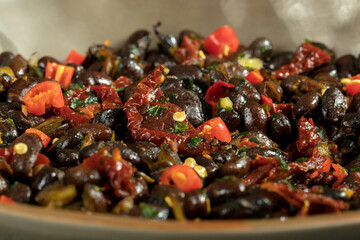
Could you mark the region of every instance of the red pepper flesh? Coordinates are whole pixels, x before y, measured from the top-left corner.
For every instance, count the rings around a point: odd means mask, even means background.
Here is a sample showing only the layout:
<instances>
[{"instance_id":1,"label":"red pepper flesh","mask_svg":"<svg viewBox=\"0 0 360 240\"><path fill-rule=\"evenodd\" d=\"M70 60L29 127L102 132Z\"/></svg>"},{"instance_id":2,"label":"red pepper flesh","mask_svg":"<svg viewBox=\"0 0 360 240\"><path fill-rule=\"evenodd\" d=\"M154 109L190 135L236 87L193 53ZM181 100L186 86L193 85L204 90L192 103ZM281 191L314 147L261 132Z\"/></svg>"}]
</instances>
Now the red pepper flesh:
<instances>
[{"instance_id":1,"label":"red pepper flesh","mask_svg":"<svg viewBox=\"0 0 360 240\"><path fill-rule=\"evenodd\" d=\"M217 29L206 38L203 45L204 45L204 49L209 53L218 57L222 58L227 56L234 52L238 49L239 45L239 41L235 33L235 32L230 26L224 25Z\"/></svg>"},{"instance_id":2,"label":"red pepper flesh","mask_svg":"<svg viewBox=\"0 0 360 240\"><path fill-rule=\"evenodd\" d=\"M30 128L26 130L25 133L33 133L38 135L41 139L43 146L46 148L51 139L50 138L50 137L46 135L46 134L41 131L34 128Z\"/></svg>"},{"instance_id":3,"label":"red pepper flesh","mask_svg":"<svg viewBox=\"0 0 360 240\"><path fill-rule=\"evenodd\" d=\"M76 65L81 65L84 60L85 60L85 56L84 56L73 49L72 49L66 59L64 63L66 64L73 63L78 64Z\"/></svg>"}]
</instances>

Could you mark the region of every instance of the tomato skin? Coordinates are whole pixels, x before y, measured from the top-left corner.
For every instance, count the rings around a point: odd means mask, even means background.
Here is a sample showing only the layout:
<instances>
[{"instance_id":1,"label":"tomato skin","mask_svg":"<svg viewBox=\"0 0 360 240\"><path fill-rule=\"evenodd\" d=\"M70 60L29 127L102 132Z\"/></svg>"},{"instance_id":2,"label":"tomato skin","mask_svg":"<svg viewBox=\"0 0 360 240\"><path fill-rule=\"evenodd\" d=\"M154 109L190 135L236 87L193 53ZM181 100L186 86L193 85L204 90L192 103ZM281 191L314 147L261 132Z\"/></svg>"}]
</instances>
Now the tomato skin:
<instances>
[{"instance_id":1,"label":"tomato skin","mask_svg":"<svg viewBox=\"0 0 360 240\"><path fill-rule=\"evenodd\" d=\"M175 165L168 168L161 174L160 179L160 184L169 185L174 184L174 185L185 193L186 193L192 190L201 189L203 185L201 178L197 174L194 169L189 166L181 164L177 165Z\"/></svg>"},{"instance_id":2,"label":"tomato skin","mask_svg":"<svg viewBox=\"0 0 360 240\"><path fill-rule=\"evenodd\" d=\"M33 133L38 135L41 139L43 146L46 148L51 139L46 134L41 131L34 128L30 128L26 130L25 133Z\"/></svg>"},{"instance_id":3,"label":"tomato skin","mask_svg":"<svg viewBox=\"0 0 360 240\"><path fill-rule=\"evenodd\" d=\"M229 90L235 87L235 85L231 84L222 81L218 81L209 87L205 95L205 100L208 104L212 106L216 106L220 98L224 98L229 91Z\"/></svg>"},{"instance_id":4,"label":"tomato skin","mask_svg":"<svg viewBox=\"0 0 360 240\"><path fill-rule=\"evenodd\" d=\"M36 85L26 92L23 98L23 101L27 108L29 113L37 115L41 115L45 113L46 108L53 107L59 108L65 105L63 96L61 88L58 82L50 81L45 81Z\"/></svg>"},{"instance_id":5,"label":"tomato skin","mask_svg":"<svg viewBox=\"0 0 360 240\"><path fill-rule=\"evenodd\" d=\"M264 77L263 77L258 69L255 69L249 73L245 78L247 80L251 83L253 84L257 84L260 83L264 81Z\"/></svg>"},{"instance_id":6,"label":"tomato skin","mask_svg":"<svg viewBox=\"0 0 360 240\"><path fill-rule=\"evenodd\" d=\"M225 142L230 142L231 140L231 134L226 125L220 117L216 117L207 121L198 127L206 134L209 134L213 139L217 138L219 140Z\"/></svg>"},{"instance_id":7,"label":"tomato skin","mask_svg":"<svg viewBox=\"0 0 360 240\"><path fill-rule=\"evenodd\" d=\"M219 58L225 57L233 53L238 49L239 45L239 41L234 31L230 26L226 25L222 26L217 29L206 38L204 42L204 49L209 53L216 56L221 57Z\"/></svg>"},{"instance_id":8,"label":"tomato skin","mask_svg":"<svg viewBox=\"0 0 360 240\"><path fill-rule=\"evenodd\" d=\"M45 74L45 78L53 79L54 80L60 83L65 88L69 86L71 82L75 70L74 68L70 66L62 65L54 63L48 62L46 66Z\"/></svg>"},{"instance_id":9,"label":"tomato skin","mask_svg":"<svg viewBox=\"0 0 360 240\"><path fill-rule=\"evenodd\" d=\"M73 49L72 49L66 59L64 63L66 64L70 63L74 63L78 65L81 65L84 60L85 60L85 56L84 56Z\"/></svg>"}]
</instances>

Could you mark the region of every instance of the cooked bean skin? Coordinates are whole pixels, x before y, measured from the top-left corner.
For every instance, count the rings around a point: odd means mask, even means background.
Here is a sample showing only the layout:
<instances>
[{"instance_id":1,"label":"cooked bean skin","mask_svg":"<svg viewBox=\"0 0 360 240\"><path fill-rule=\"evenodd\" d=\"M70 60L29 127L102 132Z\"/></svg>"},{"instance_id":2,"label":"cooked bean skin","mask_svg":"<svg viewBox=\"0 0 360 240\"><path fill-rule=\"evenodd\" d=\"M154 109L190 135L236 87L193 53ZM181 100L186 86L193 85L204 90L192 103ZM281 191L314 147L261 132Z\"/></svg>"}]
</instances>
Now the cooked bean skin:
<instances>
[{"instance_id":1,"label":"cooked bean skin","mask_svg":"<svg viewBox=\"0 0 360 240\"><path fill-rule=\"evenodd\" d=\"M8 64L9 66L13 71L16 77L24 76L27 70L27 62L21 55L17 55L13 58L12 58Z\"/></svg>"},{"instance_id":2,"label":"cooked bean skin","mask_svg":"<svg viewBox=\"0 0 360 240\"><path fill-rule=\"evenodd\" d=\"M76 151L72 149L63 149L57 151L55 159L56 165L59 167L69 167L78 165L80 163L79 160L79 153Z\"/></svg>"},{"instance_id":3,"label":"cooked bean skin","mask_svg":"<svg viewBox=\"0 0 360 240\"><path fill-rule=\"evenodd\" d=\"M193 219L198 217L202 218L206 217L207 213L207 210L206 195L203 191L199 190L194 190L187 193L186 194L184 200L184 210L185 214L188 219Z\"/></svg>"},{"instance_id":4,"label":"cooked bean skin","mask_svg":"<svg viewBox=\"0 0 360 240\"><path fill-rule=\"evenodd\" d=\"M0 67L8 65L9 62L13 59L15 55L11 52L9 51L5 51L1 53L0 56Z\"/></svg>"},{"instance_id":5,"label":"cooked bean skin","mask_svg":"<svg viewBox=\"0 0 360 240\"><path fill-rule=\"evenodd\" d=\"M329 88L324 94L321 100L321 113L324 120L325 121L329 123L335 123L339 121L345 114L346 110L346 102L344 96L340 90L336 88Z\"/></svg>"},{"instance_id":6,"label":"cooked bean skin","mask_svg":"<svg viewBox=\"0 0 360 240\"><path fill-rule=\"evenodd\" d=\"M300 117L304 115L311 116L316 110L319 105L321 97L321 96L319 93L315 92L308 92L299 98L294 107L295 113L297 117Z\"/></svg>"},{"instance_id":7,"label":"cooked bean skin","mask_svg":"<svg viewBox=\"0 0 360 240\"><path fill-rule=\"evenodd\" d=\"M337 59L337 60L335 64L340 77L342 78L347 77L351 77L351 76L356 74L356 60L355 56L351 55L345 55Z\"/></svg>"},{"instance_id":8,"label":"cooked bean skin","mask_svg":"<svg viewBox=\"0 0 360 240\"><path fill-rule=\"evenodd\" d=\"M229 110L231 111L224 111L219 114L220 117L224 122L228 128L230 132L236 131L240 127L241 123L241 119L239 114L235 111L233 110Z\"/></svg>"},{"instance_id":9,"label":"cooked bean skin","mask_svg":"<svg viewBox=\"0 0 360 240\"><path fill-rule=\"evenodd\" d=\"M261 37L256 39L250 44L249 48L250 50L251 48L253 57L264 59L270 57L273 49L273 45L271 41L268 39L264 37Z\"/></svg>"},{"instance_id":10,"label":"cooked bean skin","mask_svg":"<svg viewBox=\"0 0 360 240\"><path fill-rule=\"evenodd\" d=\"M228 161L223 165L221 170L223 176L235 176L239 178L240 178L248 174L251 168L251 158L247 157L249 156L244 156L242 157L235 157L232 159Z\"/></svg>"},{"instance_id":11,"label":"cooked bean skin","mask_svg":"<svg viewBox=\"0 0 360 240\"><path fill-rule=\"evenodd\" d=\"M294 55L294 53L292 52L282 52L272 57L270 61L266 63L266 65L269 69L274 70L279 68L283 65L288 64L292 59Z\"/></svg>"},{"instance_id":12,"label":"cooked bean skin","mask_svg":"<svg viewBox=\"0 0 360 240\"><path fill-rule=\"evenodd\" d=\"M240 111L240 115L242 120L242 131L258 130L263 131L265 134L267 131L267 116L265 111L258 103L251 101L249 101L242 107Z\"/></svg>"},{"instance_id":13,"label":"cooked bean skin","mask_svg":"<svg viewBox=\"0 0 360 240\"><path fill-rule=\"evenodd\" d=\"M35 191L40 191L49 184L56 181L57 180L61 180L64 176L64 172L62 172L62 171L50 166L45 166L37 173L31 185L31 188Z\"/></svg>"},{"instance_id":14,"label":"cooked bean skin","mask_svg":"<svg viewBox=\"0 0 360 240\"><path fill-rule=\"evenodd\" d=\"M101 175L100 174L98 170L91 167L79 165L74 167L70 168L65 171L64 181L69 184L74 184L76 187L81 188L87 183L90 183L96 185L100 185L102 181Z\"/></svg>"},{"instance_id":15,"label":"cooked bean skin","mask_svg":"<svg viewBox=\"0 0 360 240\"><path fill-rule=\"evenodd\" d=\"M225 202L238 197L245 194L245 190L246 190L245 186L241 180L234 178L236 179L226 179L222 181L214 182L208 186L207 191L207 195L209 198L212 204L217 204Z\"/></svg>"},{"instance_id":16,"label":"cooked bean skin","mask_svg":"<svg viewBox=\"0 0 360 240\"><path fill-rule=\"evenodd\" d=\"M13 200L13 201L21 203L26 203L30 202L32 194L31 188L27 185L23 183L17 182L16 182L8 188L5 194L6 194L6 196Z\"/></svg>"},{"instance_id":17,"label":"cooked bean skin","mask_svg":"<svg viewBox=\"0 0 360 240\"><path fill-rule=\"evenodd\" d=\"M280 143L284 143L288 142L292 132L292 126L290 120L284 114L280 113L273 113L269 119L269 133L271 137L275 142Z\"/></svg>"}]
</instances>

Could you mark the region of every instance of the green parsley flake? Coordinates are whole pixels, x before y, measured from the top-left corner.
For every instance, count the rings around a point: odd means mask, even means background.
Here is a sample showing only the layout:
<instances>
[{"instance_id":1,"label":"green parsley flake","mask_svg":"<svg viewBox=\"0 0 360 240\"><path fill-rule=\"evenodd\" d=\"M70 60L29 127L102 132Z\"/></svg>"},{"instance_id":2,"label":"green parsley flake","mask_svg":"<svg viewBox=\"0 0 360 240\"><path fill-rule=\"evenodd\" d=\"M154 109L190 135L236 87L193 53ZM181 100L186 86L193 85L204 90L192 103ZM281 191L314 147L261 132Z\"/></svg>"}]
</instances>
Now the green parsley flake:
<instances>
[{"instance_id":1,"label":"green parsley flake","mask_svg":"<svg viewBox=\"0 0 360 240\"><path fill-rule=\"evenodd\" d=\"M248 140L251 142L253 142L259 144L260 143L258 139L256 137L252 137Z\"/></svg>"},{"instance_id":2,"label":"green parsley flake","mask_svg":"<svg viewBox=\"0 0 360 240\"><path fill-rule=\"evenodd\" d=\"M175 122L174 127L174 132L176 133L180 133L186 131L188 128L188 126L186 122Z\"/></svg>"},{"instance_id":3,"label":"green parsley flake","mask_svg":"<svg viewBox=\"0 0 360 240\"><path fill-rule=\"evenodd\" d=\"M80 100L76 97L71 100L70 108L75 109L79 107L86 107L86 105L91 104L98 103L98 98L95 96L92 95L90 96L83 101Z\"/></svg>"},{"instance_id":4,"label":"green parsley flake","mask_svg":"<svg viewBox=\"0 0 360 240\"><path fill-rule=\"evenodd\" d=\"M189 139L188 139L187 143L189 147L193 149L197 148L197 147L203 139L199 137L195 136L193 137Z\"/></svg>"},{"instance_id":5,"label":"green parsley flake","mask_svg":"<svg viewBox=\"0 0 360 240\"><path fill-rule=\"evenodd\" d=\"M278 162L279 162L280 166L281 167L283 171L287 172L288 170L288 166L286 162L282 159L281 158L277 158Z\"/></svg>"},{"instance_id":6,"label":"green parsley flake","mask_svg":"<svg viewBox=\"0 0 360 240\"><path fill-rule=\"evenodd\" d=\"M170 100L174 100L178 99L178 94L172 92L168 92L167 95L167 96Z\"/></svg>"},{"instance_id":7,"label":"green parsley flake","mask_svg":"<svg viewBox=\"0 0 360 240\"><path fill-rule=\"evenodd\" d=\"M154 105L156 106L148 106L146 107L146 111L148 112L150 116L161 116L167 108L168 107L163 107L159 105Z\"/></svg>"},{"instance_id":8,"label":"green parsley flake","mask_svg":"<svg viewBox=\"0 0 360 240\"><path fill-rule=\"evenodd\" d=\"M356 168L352 168L351 167L350 172L360 172L360 167L354 167Z\"/></svg>"},{"instance_id":9,"label":"green parsley flake","mask_svg":"<svg viewBox=\"0 0 360 240\"><path fill-rule=\"evenodd\" d=\"M266 45L262 47L261 52L262 54L266 54L273 49L272 48L272 47L268 45Z\"/></svg>"},{"instance_id":10,"label":"green parsley flake","mask_svg":"<svg viewBox=\"0 0 360 240\"><path fill-rule=\"evenodd\" d=\"M15 124L13 120L11 118L7 118L7 119L11 126L15 126Z\"/></svg>"},{"instance_id":11,"label":"green parsley flake","mask_svg":"<svg viewBox=\"0 0 360 240\"><path fill-rule=\"evenodd\" d=\"M308 159L306 157L302 157L295 160L297 162L303 163Z\"/></svg>"},{"instance_id":12,"label":"green parsley flake","mask_svg":"<svg viewBox=\"0 0 360 240\"><path fill-rule=\"evenodd\" d=\"M151 218L151 219L156 217L158 215L159 211L154 207L152 207L147 204L143 202L142 201L139 205L141 209L141 213L144 218Z\"/></svg>"}]
</instances>

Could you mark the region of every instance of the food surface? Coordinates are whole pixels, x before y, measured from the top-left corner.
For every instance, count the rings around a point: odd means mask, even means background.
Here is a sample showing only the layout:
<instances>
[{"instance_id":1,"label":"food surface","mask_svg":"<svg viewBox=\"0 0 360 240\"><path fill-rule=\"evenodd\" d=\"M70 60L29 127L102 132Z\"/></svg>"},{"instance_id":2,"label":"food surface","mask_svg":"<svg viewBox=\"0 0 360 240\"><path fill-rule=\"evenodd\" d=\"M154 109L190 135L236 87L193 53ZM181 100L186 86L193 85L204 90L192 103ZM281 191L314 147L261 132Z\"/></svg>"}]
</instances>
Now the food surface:
<instances>
[{"instance_id":1,"label":"food surface","mask_svg":"<svg viewBox=\"0 0 360 240\"><path fill-rule=\"evenodd\" d=\"M154 34L147 30L139 30L133 33L119 49L111 48L109 41L90 46L85 56L72 49L64 62L53 57L34 54L27 61L22 55L6 52L0 53L0 201L4 204L34 204L49 207L123 215L154 219L235 219L304 216L323 213L337 213L360 208L360 57L349 55L337 57L334 52L322 43L306 40L294 51L282 51L265 37L257 38L245 47L230 26L221 26L205 37L191 30L183 30L178 37L162 32L159 23L153 27ZM149 47L152 41L159 43L156 48Z\"/></svg>"}]
</instances>

